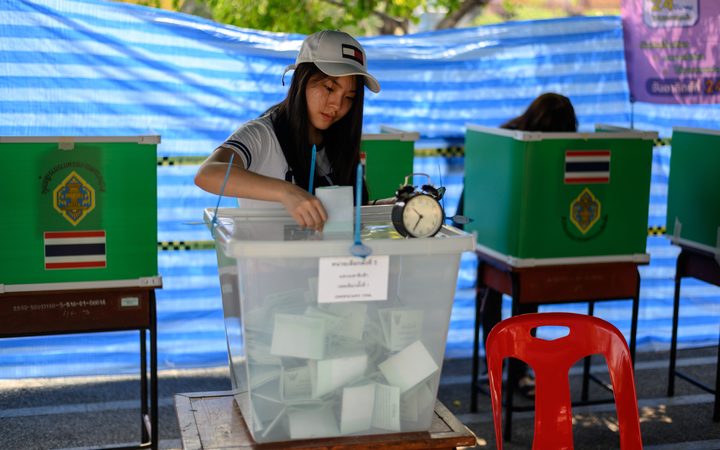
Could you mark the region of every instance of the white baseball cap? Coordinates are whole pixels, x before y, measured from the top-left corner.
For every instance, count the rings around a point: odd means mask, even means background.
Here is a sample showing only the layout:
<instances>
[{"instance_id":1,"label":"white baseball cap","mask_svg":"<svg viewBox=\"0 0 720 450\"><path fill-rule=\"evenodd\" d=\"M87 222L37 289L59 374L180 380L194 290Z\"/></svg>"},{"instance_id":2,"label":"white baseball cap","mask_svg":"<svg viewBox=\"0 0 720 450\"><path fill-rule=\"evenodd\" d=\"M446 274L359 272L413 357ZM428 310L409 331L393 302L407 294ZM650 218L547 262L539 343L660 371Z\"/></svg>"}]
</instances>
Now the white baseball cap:
<instances>
[{"instance_id":1,"label":"white baseball cap","mask_svg":"<svg viewBox=\"0 0 720 450\"><path fill-rule=\"evenodd\" d=\"M367 70L365 51L359 42L348 34L340 31L324 30L310 35L303 41L298 55L294 64L287 66L284 71L283 76L290 70L294 70L299 64L310 62L315 64L326 75L337 77L351 75L362 75L366 86L372 91L376 93L380 91L380 86L378 82Z\"/></svg>"}]
</instances>

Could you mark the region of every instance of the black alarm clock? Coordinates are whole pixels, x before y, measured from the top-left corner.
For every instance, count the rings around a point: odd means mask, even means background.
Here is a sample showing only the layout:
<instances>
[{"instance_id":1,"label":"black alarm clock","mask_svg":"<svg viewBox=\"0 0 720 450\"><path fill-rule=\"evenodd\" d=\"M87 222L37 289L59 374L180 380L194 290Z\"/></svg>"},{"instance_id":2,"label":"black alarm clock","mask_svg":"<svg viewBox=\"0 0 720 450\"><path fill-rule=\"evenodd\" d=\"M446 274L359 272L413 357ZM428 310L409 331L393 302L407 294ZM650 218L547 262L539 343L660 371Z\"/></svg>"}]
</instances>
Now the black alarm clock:
<instances>
[{"instance_id":1,"label":"black alarm clock","mask_svg":"<svg viewBox=\"0 0 720 450\"><path fill-rule=\"evenodd\" d=\"M391 218L395 229L403 236L417 238L431 237L438 233L444 223L445 214L440 201L444 192L444 188L437 189L429 183L430 177L426 174L413 174L405 178L405 184L396 191L396 201L392 209ZM418 189L414 186L408 184L408 177L416 175L423 175L428 178L428 183Z\"/></svg>"}]
</instances>

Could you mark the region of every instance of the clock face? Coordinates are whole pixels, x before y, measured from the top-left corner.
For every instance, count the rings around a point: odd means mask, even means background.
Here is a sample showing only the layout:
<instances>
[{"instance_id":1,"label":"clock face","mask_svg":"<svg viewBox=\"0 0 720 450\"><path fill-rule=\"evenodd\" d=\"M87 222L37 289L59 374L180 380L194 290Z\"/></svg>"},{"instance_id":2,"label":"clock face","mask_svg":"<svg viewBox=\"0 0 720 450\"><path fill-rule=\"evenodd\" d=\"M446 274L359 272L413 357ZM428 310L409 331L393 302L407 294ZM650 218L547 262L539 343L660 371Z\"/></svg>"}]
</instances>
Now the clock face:
<instances>
[{"instance_id":1,"label":"clock face","mask_svg":"<svg viewBox=\"0 0 720 450\"><path fill-rule=\"evenodd\" d=\"M422 194L410 198L406 203L405 207L402 214L402 221L407 232L416 237L427 237L435 235L442 225L444 217L444 213L438 201L428 195Z\"/></svg>"}]
</instances>

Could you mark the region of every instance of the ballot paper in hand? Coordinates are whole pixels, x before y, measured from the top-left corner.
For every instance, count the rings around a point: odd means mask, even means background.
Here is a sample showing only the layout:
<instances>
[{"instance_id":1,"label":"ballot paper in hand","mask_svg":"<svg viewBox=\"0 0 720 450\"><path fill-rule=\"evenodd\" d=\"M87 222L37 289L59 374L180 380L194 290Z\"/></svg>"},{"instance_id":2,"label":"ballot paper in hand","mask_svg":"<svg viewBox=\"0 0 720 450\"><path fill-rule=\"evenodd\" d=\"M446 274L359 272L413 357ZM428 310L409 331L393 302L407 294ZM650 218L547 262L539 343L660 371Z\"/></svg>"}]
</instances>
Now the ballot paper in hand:
<instances>
[{"instance_id":1,"label":"ballot paper in hand","mask_svg":"<svg viewBox=\"0 0 720 450\"><path fill-rule=\"evenodd\" d=\"M322 359L325 353L326 321L321 318L287 314L276 314L273 329L272 342L270 351L271 355L315 359Z\"/></svg>"},{"instance_id":2,"label":"ballot paper in hand","mask_svg":"<svg viewBox=\"0 0 720 450\"><path fill-rule=\"evenodd\" d=\"M402 394L411 389L438 371L439 367L421 341L418 340L409 346L379 364L378 367L390 385L399 387Z\"/></svg>"},{"instance_id":3,"label":"ballot paper in hand","mask_svg":"<svg viewBox=\"0 0 720 450\"><path fill-rule=\"evenodd\" d=\"M327 213L328 219L325 224L323 230L324 233L337 233L339 232L352 233L353 227L353 186L327 186L316 188L315 193L316 197L321 201Z\"/></svg>"},{"instance_id":4,"label":"ballot paper in hand","mask_svg":"<svg viewBox=\"0 0 720 450\"><path fill-rule=\"evenodd\" d=\"M367 431L373 428L378 428L393 431L400 431L400 393L399 388L377 383L373 383L360 386L348 387L343 389L340 430L342 434L352 434Z\"/></svg>"}]
</instances>

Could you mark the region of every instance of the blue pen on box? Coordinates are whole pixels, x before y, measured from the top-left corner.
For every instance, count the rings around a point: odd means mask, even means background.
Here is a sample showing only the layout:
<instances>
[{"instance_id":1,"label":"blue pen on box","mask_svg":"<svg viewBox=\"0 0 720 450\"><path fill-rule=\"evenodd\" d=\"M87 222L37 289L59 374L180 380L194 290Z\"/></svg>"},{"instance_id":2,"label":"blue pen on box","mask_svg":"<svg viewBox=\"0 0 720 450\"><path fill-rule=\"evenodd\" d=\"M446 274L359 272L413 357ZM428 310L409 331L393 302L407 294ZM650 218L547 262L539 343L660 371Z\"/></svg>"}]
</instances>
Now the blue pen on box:
<instances>
[{"instance_id":1,"label":"blue pen on box","mask_svg":"<svg viewBox=\"0 0 720 450\"><path fill-rule=\"evenodd\" d=\"M315 173L316 157L316 148L315 144L313 144L311 154L311 163L309 179L308 190L309 193L313 194L314 184Z\"/></svg>"},{"instance_id":2,"label":"blue pen on box","mask_svg":"<svg viewBox=\"0 0 720 450\"><path fill-rule=\"evenodd\" d=\"M361 238L361 215L362 197L363 175L363 168L362 164L358 164L356 175L355 196L355 214L354 237L354 244L351 246L350 251L353 256L364 258L368 256L372 253L372 249L368 246L362 243Z\"/></svg>"}]
</instances>

